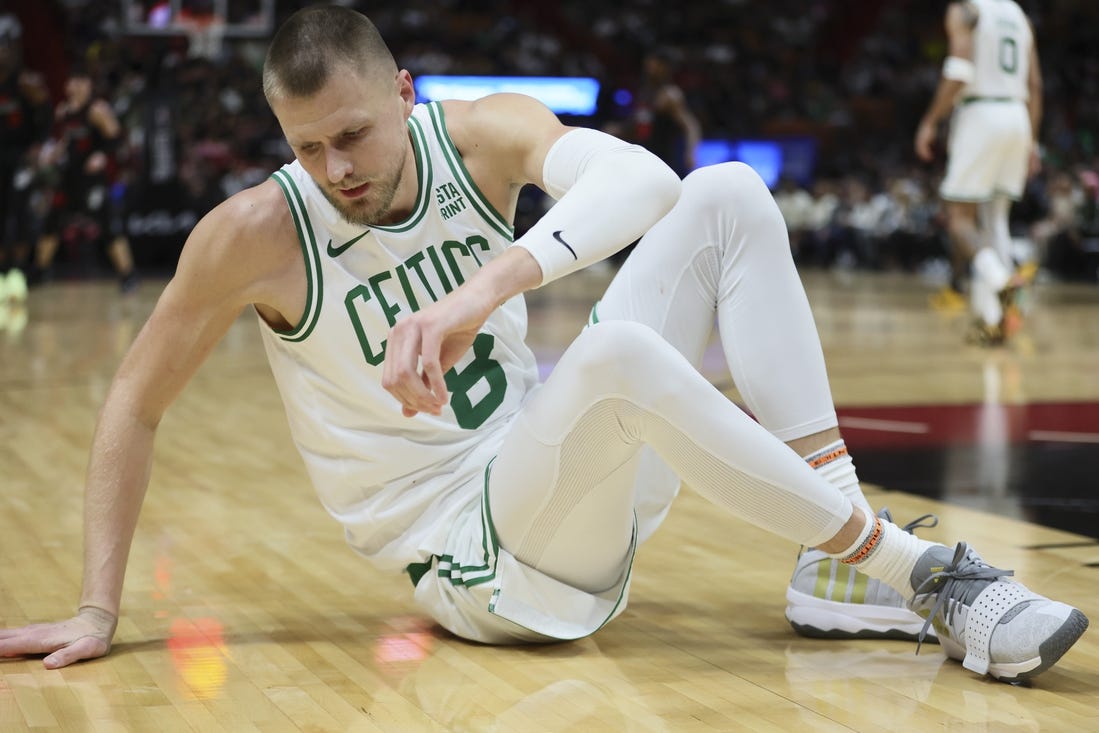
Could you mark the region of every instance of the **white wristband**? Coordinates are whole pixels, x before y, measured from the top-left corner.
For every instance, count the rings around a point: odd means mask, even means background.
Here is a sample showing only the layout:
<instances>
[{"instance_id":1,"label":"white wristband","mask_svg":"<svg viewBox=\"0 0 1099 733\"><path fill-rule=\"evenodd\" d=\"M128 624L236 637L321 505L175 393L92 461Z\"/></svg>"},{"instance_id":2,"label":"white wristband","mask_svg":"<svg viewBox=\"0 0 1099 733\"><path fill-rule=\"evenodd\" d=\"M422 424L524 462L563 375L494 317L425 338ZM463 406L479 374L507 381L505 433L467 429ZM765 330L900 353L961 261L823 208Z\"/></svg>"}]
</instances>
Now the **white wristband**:
<instances>
[{"instance_id":1,"label":"white wristband","mask_svg":"<svg viewBox=\"0 0 1099 733\"><path fill-rule=\"evenodd\" d=\"M942 76L947 79L959 81L965 84L969 84L973 82L975 78L976 70L974 63L968 59L951 56L946 58L943 65Z\"/></svg>"}]
</instances>

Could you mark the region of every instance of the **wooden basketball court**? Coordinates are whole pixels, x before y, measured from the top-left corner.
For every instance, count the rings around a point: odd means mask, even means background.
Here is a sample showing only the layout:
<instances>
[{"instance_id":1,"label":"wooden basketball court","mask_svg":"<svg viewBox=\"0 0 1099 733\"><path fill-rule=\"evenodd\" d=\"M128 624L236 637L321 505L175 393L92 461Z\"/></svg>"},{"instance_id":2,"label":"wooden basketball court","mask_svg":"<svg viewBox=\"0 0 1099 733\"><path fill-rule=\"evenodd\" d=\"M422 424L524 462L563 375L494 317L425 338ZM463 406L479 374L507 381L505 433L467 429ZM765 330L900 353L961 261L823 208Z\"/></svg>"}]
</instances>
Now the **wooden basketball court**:
<instances>
[{"instance_id":1,"label":"wooden basketball court","mask_svg":"<svg viewBox=\"0 0 1099 733\"><path fill-rule=\"evenodd\" d=\"M451 638L417 614L407 577L383 577L350 550L314 496L292 443L251 313L245 313L168 414L160 429L152 482L132 552L119 627L111 656L52 672L37 659L0 660L0 731L499 731L1099 731L1099 631L1092 629L1057 665L1026 689L977 678L929 644L917 656L911 643L818 641L796 637L783 619L784 591L798 549L717 510L687 488L663 529L638 554L630 608L593 638L544 648L487 648ZM112 283L60 283L33 290L26 310L6 310L0 333L0 627L56 619L74 610L81 583L81 483L95 417L117 363L152 307L163 283L147 281L135 296L120 296ZM1099 401L1099 288L1039 284L1026 330L1010 349L984 350L962 344L963 318L928 308L929 286L907 276L809 272L804 275L826 350L837 405L1010 404ZM1011 567L1030 588L1075 605L1099 621L1099 544L1095 539L965 507L867 485L873 504L888 506L901 521L935 511L942 523L920 535L950 543L965 538L998 567ZM531 338L547 367L578 328L605 278L583 272L531 297ZM736 397L716 357L706 361L706 374Z\"/></svg>"}]
</instances>

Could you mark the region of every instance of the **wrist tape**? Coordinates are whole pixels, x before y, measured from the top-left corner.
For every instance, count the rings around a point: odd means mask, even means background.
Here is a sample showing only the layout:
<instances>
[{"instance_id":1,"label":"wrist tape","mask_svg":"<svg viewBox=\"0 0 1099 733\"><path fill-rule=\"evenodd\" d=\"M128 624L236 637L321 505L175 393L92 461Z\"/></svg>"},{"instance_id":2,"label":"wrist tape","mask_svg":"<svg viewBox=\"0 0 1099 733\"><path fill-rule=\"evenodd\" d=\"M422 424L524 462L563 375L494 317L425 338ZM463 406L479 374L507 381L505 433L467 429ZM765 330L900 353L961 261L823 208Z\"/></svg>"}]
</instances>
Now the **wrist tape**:
<instances>
[{"instance_id":1,"label":"wrist tape","mask_svg":"<svg viewBox=\"0 0 1099 733\"><path fill-rule=\"evenodd\" d=\"M943 65L942 76L947 79L959 81L965 84L970 84L975 80L976 69L973 61L959 57L951 56L946 58Z\"/></svg>"}]
</instances>

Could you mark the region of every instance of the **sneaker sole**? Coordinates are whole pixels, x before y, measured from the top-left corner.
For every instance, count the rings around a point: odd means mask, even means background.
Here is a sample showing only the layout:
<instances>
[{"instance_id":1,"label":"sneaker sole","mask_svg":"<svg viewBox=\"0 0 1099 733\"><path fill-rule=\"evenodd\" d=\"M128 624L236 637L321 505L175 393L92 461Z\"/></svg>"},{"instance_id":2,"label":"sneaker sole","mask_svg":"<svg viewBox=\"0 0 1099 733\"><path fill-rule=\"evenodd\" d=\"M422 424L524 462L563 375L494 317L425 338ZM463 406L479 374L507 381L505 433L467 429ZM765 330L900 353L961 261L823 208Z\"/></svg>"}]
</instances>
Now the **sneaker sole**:
<instances>
[{"instance_id":1,"label":"sneaker sole","mask_svg":"<svg viewBox=\"0 0 1099 733\"><path fill-rule=\"evenodd\" d=\"M924 624L923 619L909 610L896 607L836 602L815 597L787 587L787 605L785 615L792 628L800 635L812 638L841 639L888 639L912 641L916 639ZM933 629L929 629L924 643L937 642Z\"/></svg>"},{"instance_id":2,"label":"sneaker sole","mask_svg":"<svg viewBox=\"0 0 1099 733\"><path fill-rule=\"evenodd\" d=\"M989 665L989 675L999 680L1010 683L1018 683L1023 682L1041 673L1055 664L1074 643L1082 636L1089 624L1087 617L1077 609L1073 609L1068 618L1055 633L1039 645L1039 657L1027 661L1009 664L998 664L994 663Z\"/></svg>"}]
</instances>

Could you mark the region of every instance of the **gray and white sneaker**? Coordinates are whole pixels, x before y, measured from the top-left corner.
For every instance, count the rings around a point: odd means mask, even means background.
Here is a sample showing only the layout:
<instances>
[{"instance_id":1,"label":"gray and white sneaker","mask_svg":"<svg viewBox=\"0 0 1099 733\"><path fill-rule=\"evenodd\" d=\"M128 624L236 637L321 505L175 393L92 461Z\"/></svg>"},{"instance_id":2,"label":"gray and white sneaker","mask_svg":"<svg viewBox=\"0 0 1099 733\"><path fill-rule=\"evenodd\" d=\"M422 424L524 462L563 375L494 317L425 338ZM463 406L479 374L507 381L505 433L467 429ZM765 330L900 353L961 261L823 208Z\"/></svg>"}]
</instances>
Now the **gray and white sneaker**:
<instances>
[{"instance_id":1,"label":"gray and white sneaker","mask_svg":"<svg viewBox=\"0 0 1099 733\"><path fill-rule=\"evenodd\" d=\"M926 619L920 638L934 627L939 643L949 657L961 661L966 669L1010 683L1025 681L1051 667L1083 634L1089 623L1087 617L1077 609L1034 593L1018 583L1006 578L1014 573L989 566L963 541L952 551L941 544L926 550L911 573L910 582L916 594L909 607Z\"/></svg>"},{"instance_id":2,"label":"gray and white sneaker","mask_svg":"<svg viewBox=\"0 0 1099 733\"><path fill-rule=\"evenodd\" d=\"M924 619L909 609L901 595L887 585L866 575L814 548L806 548L800 554L787 593L786 618L798 634L813 638L852 639L864 638L916 640L924 626ZM921 527L934 527L939 520L929 513L902 527L909 532ZM880 518L892 523L892 516L887 508L878 512ZM930 630L925 635L928 641L934 641L934 633Z\"/></svg>"}]
</instances>

